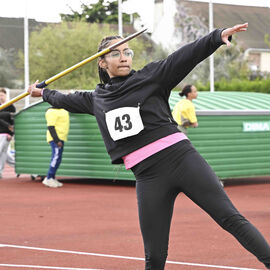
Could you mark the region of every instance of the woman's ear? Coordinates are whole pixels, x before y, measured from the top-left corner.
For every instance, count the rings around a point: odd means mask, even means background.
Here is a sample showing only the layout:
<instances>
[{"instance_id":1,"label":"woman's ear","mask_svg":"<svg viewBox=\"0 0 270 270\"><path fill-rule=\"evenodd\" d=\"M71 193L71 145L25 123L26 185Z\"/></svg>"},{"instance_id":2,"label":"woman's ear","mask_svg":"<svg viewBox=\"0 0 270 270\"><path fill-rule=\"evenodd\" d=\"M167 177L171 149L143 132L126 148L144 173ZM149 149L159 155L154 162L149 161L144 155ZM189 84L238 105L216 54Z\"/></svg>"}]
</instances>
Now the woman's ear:
<instances>
[{"instance_id":1,"label":"woman's ear","mask_svg":"<svg viewBox=\"0 0 270 270\"><path fill-rule=\"evenodd\" d=\"M98 65L99 63L100 68L105 69L107 69L107 64L104 59L100 59Z\"/></svg>"}]
</instances>

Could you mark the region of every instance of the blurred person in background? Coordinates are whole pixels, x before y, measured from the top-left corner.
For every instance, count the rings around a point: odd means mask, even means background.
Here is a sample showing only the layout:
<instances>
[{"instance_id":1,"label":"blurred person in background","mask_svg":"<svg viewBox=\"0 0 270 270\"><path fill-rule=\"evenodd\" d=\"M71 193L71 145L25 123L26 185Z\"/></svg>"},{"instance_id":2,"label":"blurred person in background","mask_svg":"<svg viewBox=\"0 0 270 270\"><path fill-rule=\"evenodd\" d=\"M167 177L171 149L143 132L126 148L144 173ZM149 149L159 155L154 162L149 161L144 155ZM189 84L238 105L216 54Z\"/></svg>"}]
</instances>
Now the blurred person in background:
<instances>
[{"instance_id":1,"label":"blurred person in background","mask_svg":"<svg viewBox=\"0 0 270 270\"><path fill-rule=\"evenodd\" d=\"M186 98L181 99L174 107L173 112L172 110L172 115L175 121L177 122L179 131L183 132L183 133L187 134L188 130L187 129L191 127L195 128L198 127L198 121L196 115L195 107L192 101L192 100L197 98L198 94L197 89L194 85L186 85L179 94L181 98L182 97L185 96ZM221 180L219 180L223 188L225 183Z\"/></svg>"},{"instance_id":2,"label":"blurred person in background","mask_svg":"<svg viewBox=\"0 0 270 270\"><path fill-rule=\"evenodd\" d=\"M11 104L11 105L5 108L0 111L0 178L2 178L2 175L4 167L7 162L10 166L14 167L15 163L14 157L8 152L10 142L14 134L14 126L13 115L16 111L15 105ZM5 89L4 88L0 88L0 105L4 104L7 100L7 93Z\"/></svg>"},{"instance_id":3,"label":"blurred person in background","mask_svg":"<svg viewBox=\"0 0 270 270\"><path fill-rule=\"evenodd\" d=\"M69 114L66 110L59 108L52 107L47 110L45 115L47 123L47 141L51 147L51 157L50 166L48 171L47 176L42 182L45 186L49 187L54 188L62 187L64 185L55 178L56 172L60 165L61 164L64 147L64 142L67 141L67 138L69 130Z\"/></svg>"},{"instance_id":4,"label":"blurred person in background","mask_svg":"<svg viewBox=\"0 0 270 270\"><path fill-rule=\"evenodd\" d=\"M186 98L181 99L175 106L173 110L172 115L174 119L177 123L178 125L178 129L182 132L186 134L187 132L187 128L191 127L195 128L198 127L198 123L196 115L194 103L193 105L192 100L197 98L198 95L196 87L193 85L186 85L179 94L181 97L185 96Z\"/></svg>"}]
</instances>

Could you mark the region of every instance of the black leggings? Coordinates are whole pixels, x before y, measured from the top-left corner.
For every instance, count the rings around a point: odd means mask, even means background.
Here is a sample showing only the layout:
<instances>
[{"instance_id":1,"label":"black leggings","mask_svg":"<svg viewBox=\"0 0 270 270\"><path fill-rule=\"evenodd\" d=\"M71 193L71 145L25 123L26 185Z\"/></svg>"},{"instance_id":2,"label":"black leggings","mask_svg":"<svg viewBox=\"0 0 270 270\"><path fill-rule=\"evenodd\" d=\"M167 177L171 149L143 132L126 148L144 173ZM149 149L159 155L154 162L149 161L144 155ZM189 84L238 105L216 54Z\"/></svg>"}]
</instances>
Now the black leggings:
<instances>
[{"instance_id":1,"label":"black leggings","mask_svg":"<svg viewBox=\"0 0 270 270\"><path fill-rule=\"evenodd\" d=\"M159 152L141 162L132 168L132 170L136 178L136 187L141 231L144 240L145 254L145 270L163 270L166 262L168 246L170 226L174 203L177 195L182 192L206 212L224 229L232 234L246 249L252 253L270 270L270 247L258 230L238 212L224 191L216 175L207 163L193 147L188 140L184 140Z\"/></svg>"}]
</instances>

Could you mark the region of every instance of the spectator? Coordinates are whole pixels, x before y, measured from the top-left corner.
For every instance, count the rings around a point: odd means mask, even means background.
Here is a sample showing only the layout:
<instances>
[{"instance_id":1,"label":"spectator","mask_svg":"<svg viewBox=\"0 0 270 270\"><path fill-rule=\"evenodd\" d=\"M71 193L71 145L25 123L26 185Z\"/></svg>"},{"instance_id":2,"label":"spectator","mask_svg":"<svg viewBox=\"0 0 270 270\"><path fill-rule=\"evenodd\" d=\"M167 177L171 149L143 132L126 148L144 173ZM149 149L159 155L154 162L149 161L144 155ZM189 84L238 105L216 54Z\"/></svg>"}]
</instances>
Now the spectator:
<instances>
[{"instance_id":1,"label":"spectator","mask_svg":"<svg viewBox=\"0 0 270 270\"><path fill-rule=\"evenodd\" d=\"M47 110L45 115L47 123L47 141L51 146L52 153L50 165L47 176L42 182L46 186L54 188L61 187L64 185L55 178L56 172L60 165L62 160L62 156L64 148L64 142L67 141L67 138L69 130L69 114L66 110L52 107Z\"/></svg>"},{"instance_id":2,"label":"spectator","mask_svg":"<svg viewBox=\"0 0 270 270\"><path fill-rule=\"evenodd\" d=\"M7 163L11 166L14 167L15 163L14 157L10 154L8 152L9 145L13 135L14 135L14 129L13 124L14 126L13 115L16 110L13 104L9 106L0 111L0 178L2 178L3 168L4 170L5 163ZM7 100L7 93L5 89L4 88L0 88L0 105L4 104Z\"/></svg>"},{"instance_id":3,"label":"spectator","mask_svg":"<svg viewBox=\"0 0 270 270\"><path fill-rule=\"evenodd\" d=\"M178 124L178 129L182 132L186 134L187 132L187 128L190 127L198 127L197 117L196 116L194 103L193 105L192 100L197 98L198 95L196 87L193 85L186 85L183 89L179 94L181 97L185 96L186 98L185 99L181 99L175 106L173 110L172 115L174 119Z\"/></svg>"}]
</instances>

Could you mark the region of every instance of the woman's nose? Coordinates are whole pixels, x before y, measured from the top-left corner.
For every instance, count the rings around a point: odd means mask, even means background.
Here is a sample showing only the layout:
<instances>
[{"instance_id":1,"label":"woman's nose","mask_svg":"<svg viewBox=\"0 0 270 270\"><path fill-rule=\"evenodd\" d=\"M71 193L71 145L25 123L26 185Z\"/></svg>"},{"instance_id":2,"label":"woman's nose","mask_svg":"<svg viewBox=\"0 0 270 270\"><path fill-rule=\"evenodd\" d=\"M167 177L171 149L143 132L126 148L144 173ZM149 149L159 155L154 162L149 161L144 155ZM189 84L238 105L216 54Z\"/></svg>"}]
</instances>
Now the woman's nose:
<instances>
[{"instance_id":1,"label":"woman's nose","mask_svg":"<svg viewBox=\"0 0 270 270\"><path fill-rule=\"evenodd\" d=\"M121 53L120 58L121 63L123 60L124 62L128 60L127 59L128 57Z\"/></svg>"}]
</instances>

